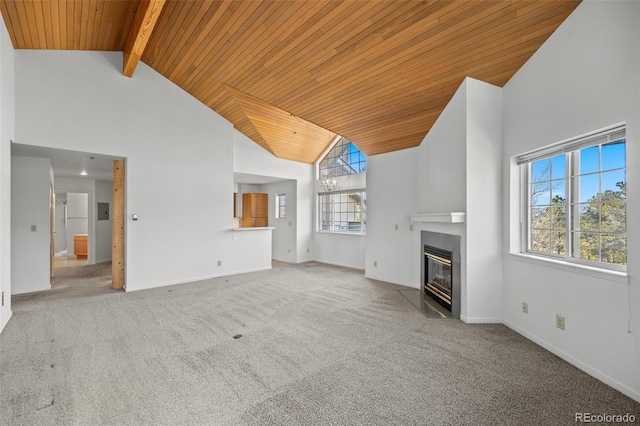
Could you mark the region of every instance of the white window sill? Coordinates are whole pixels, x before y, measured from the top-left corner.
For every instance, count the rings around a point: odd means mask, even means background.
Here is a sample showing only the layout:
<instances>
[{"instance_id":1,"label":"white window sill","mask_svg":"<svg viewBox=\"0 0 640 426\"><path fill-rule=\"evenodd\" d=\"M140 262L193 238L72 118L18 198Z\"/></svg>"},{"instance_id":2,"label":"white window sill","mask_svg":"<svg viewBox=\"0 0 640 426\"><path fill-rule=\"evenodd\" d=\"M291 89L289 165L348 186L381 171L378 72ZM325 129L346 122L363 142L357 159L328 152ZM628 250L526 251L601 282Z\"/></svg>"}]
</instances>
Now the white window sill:
<instances>
[{"instance_id":1,"label":"white window sill","mask_svg":"<svg viewBox=\"0 0 640 426\"><path fill-rule=\"evenodd\" d=\"M316 233L323 234L327 234L329 235L334 234L341 235L360 236L366 236L366 233L345 232L335 231L316 231Z\"/></svg>"},{"instance_id":2,"label":"white window sill","mask_svg":"<svg viewBox=\"0 0 640 426\"><path fill-rule=\"evenodd\" d=\"M629 285L629 277L626 272L610 270L596 267L569 262L557 259L548 258L525 253L509 253L510 257L516 260L539 265L555 269L559 269L574 273L578 273L622 284Z\"/></svg>"}]
</instances>

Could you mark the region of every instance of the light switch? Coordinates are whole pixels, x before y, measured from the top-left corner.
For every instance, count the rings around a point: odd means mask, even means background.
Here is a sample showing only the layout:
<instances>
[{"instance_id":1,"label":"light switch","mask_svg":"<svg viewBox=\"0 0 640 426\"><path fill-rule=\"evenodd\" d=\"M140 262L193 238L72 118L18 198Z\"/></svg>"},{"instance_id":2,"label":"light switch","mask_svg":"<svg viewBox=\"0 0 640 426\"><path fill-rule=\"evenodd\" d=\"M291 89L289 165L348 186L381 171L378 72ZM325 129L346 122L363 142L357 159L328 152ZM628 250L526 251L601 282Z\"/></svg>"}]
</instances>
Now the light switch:
<instances>
[{"instance_id":1,"label":"light switch","mask_svg":"<svg viewBox=\"0 0 640 426\"><path fill-rule=\"evenodd\" d=\"M31 232L37 232L37 225L31 225Z\"/></svg>"},{"instance_id":2,"label":"light switch","mask_svg":"<svg viewBox=\"0 0 640 426\"><path fill-rule=\"evenodd\" d=\"M138 219L138 214L132 214L132 219L133 221L137 221Z\"/></svg>"}]
</instances>

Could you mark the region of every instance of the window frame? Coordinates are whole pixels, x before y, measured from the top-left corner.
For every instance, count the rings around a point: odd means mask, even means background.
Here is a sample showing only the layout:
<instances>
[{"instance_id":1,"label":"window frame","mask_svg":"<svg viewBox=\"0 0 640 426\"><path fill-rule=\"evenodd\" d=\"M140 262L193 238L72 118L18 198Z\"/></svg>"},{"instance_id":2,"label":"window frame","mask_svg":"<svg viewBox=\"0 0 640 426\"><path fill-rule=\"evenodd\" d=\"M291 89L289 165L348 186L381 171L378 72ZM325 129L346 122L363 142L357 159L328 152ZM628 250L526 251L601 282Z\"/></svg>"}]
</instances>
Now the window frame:
<instances>
[{"instance_id":1,"label":"window frame","mask_svg":"<svg viewBox=\"0 0 640 426\"><path fill-rule=\"evenodd\" d=\"M340 191L322 192L317 194L317 215L316 232L334 234L357 235L366 235L366 189L353 189ZM348 225L346 230L341 229L337 230L329 229L323 229L323 197L330 196L332 197L331 207L335 206L335 196L342 195L346 195L354 194L358 194L360 198L358 211L353 213L360 215L360 221L355 223L360 223L360 231L350 231ZM332 215L343 213L332 210L329 214ZM333 228L336 222L332 221L329 226L329 228ZM347 224L352 223L348 221L338 221L339 223L346 222ZM348 211L347 214L352 213Z\"/></svg>"},{"instance_id":2,"label":"window frame","mask_svg":"<svg viewBox=\"0 0 640 426\"><path fill-rule=\"evenodd\" d=\"M582 231L577 220L581 203L577 182L581 176L590 175L587 173L579 174L580 156L581 150L599 146L599 162L597 172L591 172L591 175L597 175L599 180L598 195L602 195L602 175L608 172L624 170L625 176L624 182L626 186L628 165L627 156L626 126L623 122L594 132L554 144L516 157L517 164L520 168L521 194L520 208L521 214L521 253L538 258L560 260L568 263L592 267L603 270L623 272L627 271L628 256L626 252L628 245L628 231L626 190L624 202L625 220L624 232L603 232L601 219L598 223L598 231L590 230L586 231L598 235L598 252L601 257L603 244L601 237L605 235L623 235L625 240L625 253L626 259L624 264L611 263L600 260L584 259L580 257L579 235ZM552 253L550 247L548 252L532 250L532 229L538 229L532 226L533 197L532 188L534 184L532 176L532 167L534 162L547 159L551 162L559 155L564 155L564 171L565 201L557 206L564 206L565 214L564 226L565 240L564 254ZM625 158L624 167L602 170L602 146L624 140L625 148ZM552 182L556 179L552 174L552 165L549 174L549 203L540 205L551 209L554 207ZM553 213L550 209L548 231L552 234L553 230ZM605 202L601 199L594 202L601 207ZM549 238L549 244L553 244L553 238Z\"/></svg>"},{"instance_id":3,"label":"window frame","mask_svg":"<svg viewBox=\"0 0 640 426\"><path fill-rule=\"evenodd\" d=\"M278 193L280 194L276 194L275 207L275 219L286 219L286 193Z\"/></svg>"},{"instance_id":4,"label":"window frame","mask_svg":"<svg viewBox=\"0 0 640 426\"><path fill-rule=\"evenodd\" d=\"M335 139L322 154L317 161L317 178L322 179L323 177L331 175L335 177L346 176L366 172L367 157L357 146L353 141L342 136L338 135ZM344 161L343 157L347 159L348 157L357 153L358 157L358 161L352 162L358 166L358 170L354 169L349 161ZM324 168L323 163L332 159L337 163L339 159L342 164L342 168L334 164L332 167ZM336 156L334 153L338 146L343 144L346 146L343 152ZM337 173L331 171L339 169L343 171L350 169L353 171L347 173L343 172ZM355 148L355 152L349 151L350 147Z\"/></svg>"}]
</instances>

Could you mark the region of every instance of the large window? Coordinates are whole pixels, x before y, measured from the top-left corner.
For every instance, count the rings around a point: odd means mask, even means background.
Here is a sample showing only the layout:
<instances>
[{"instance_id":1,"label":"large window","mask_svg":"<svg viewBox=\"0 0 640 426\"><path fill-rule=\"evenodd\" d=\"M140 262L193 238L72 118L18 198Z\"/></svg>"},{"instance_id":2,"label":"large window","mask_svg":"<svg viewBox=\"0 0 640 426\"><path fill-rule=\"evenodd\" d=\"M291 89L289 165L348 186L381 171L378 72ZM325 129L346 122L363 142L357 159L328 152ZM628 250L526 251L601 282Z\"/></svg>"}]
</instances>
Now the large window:
<instances>
[{"instance_id":1,"label":"large window","mask_svg":"<svg viewBox=\"0 0 640 426\"><path fill-rule=\"evenodd\" d=\"M570 261L595 265L612 269L625 269L627 261L626 246L626 143L624 126L617 126L518 157L518 161L523 167L524 182L523 193L526 194L525 251L534 254L563 258Z\"/></svg>"},{"instance_id":2,"label":"large window","mask_svg":"<svg viewBox=\"0 0 640 426\"><path fill-rule=\"evenodd\" d=\"M337 176L342 176L351 174L364 172L366 169L366 156L348 139L342 137L321 161L319 169L320 178L330 175Z\"/></svg>"},{"instance_id":3,"label":"large window","mask_svg":"<svg viewBox=\"0 0 640 426\"><path fill-rule=\"evenodd\" d=\"M343 192L336 192L319 194L320 223L319 227L321 231L357 233L365 233L366 229L366 191L345 191Z\"/></svg>"}]
</instances>

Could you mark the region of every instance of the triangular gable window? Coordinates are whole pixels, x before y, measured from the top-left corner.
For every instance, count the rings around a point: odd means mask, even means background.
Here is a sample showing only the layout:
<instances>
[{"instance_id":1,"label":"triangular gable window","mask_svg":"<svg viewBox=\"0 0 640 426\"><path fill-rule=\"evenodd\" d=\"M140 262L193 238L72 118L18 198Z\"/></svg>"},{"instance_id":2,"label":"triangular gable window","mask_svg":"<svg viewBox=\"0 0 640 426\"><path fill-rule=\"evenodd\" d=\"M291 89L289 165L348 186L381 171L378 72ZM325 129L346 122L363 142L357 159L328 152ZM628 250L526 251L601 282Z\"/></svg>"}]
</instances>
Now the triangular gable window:
<instances>
[{"instance_id":1,"label":"triangular gable window","mask_svg":"<svg viewBox=\"0 0 640 426\"><path fill-rule=\"evenodd\" d=\"M366 169L366 156L348 139L342 137L321 161L319 169L320 178L328 175L341 176L358 173L363 173Z\"/></svg>"}]
</instances>

